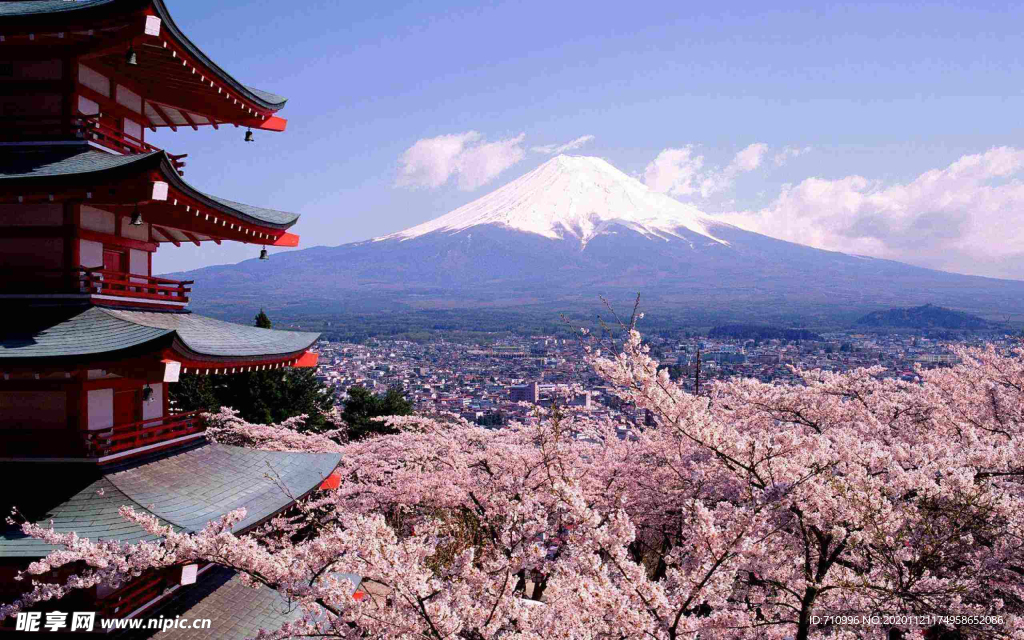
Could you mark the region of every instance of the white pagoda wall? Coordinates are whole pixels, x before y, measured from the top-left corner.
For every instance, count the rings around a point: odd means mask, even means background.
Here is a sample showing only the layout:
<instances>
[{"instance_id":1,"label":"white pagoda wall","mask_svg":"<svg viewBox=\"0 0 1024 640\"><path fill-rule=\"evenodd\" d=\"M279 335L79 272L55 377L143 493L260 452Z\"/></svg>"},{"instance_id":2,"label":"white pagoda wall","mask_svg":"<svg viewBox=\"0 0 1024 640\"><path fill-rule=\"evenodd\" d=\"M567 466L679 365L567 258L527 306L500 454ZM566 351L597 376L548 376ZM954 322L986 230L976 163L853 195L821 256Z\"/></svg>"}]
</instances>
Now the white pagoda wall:
<instances>
[{"instance_id":1,"label":"white pagoda wall","mask_svg":"<svg viewBox=\"0 0 1024 640\"><path fill-rule=\"evenodd\" d=\"M81 224L82 228L102 233L113 235L115 234L115 216L113 213L106 211L84 204L81 208Z\"/></svg>"},{"instance_id":2,"label":"white pagoda wall","mask_svg":"<svg viewBox=\"0 0 1024 640\"><path fill-rule=\"evenodd\" d=\"M101 268L103 265L103 247L102 243L83 239L79 241L79 258L80 266L88 268Z\"/></svg>"},{"instance_id":3,"label":"white pagoda wall","mask_svg":"<svg viewBox=\"0 0 1024 640\"><path fill-rule=\"evenodd\" d=\"M153 392L151 399L147 402L143 402L142 409L143 419L146 420L158 418L164 416L164 385L161 383L149 384Z\"/></svg>"},{"instance_id":4,"label":"white pagoda wall","mask_svg":"<svg viewBox=\"0 0 1024 640\"><path fill-rule=\"evenodd\" d=\"M113 402L114 392L113 388L89 390L87 394L87 429L92 430L105 429L113 426Z\"/></svg>"}]
</instances>

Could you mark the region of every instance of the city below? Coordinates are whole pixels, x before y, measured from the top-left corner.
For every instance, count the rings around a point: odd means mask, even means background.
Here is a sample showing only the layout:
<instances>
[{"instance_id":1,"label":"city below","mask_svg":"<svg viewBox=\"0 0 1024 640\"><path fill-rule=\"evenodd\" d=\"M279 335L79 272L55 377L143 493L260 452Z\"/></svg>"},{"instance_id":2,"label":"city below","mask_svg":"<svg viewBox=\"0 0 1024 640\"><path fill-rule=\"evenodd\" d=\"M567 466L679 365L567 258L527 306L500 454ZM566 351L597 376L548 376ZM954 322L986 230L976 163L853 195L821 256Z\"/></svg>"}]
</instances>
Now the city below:
<instances>
[{"instance_id":1,"label":"city below","mask_svg":"<svg viewBox=\"0 0 1024 640\"><path fill-rule=\"evenodd\" d=\"M528 421L535 413L531 406L561 402L628 425L642 423L646 416L623 403L583 361L583 346L578 339L540 335L498 338L488 345L454 342L439 337L425 342L373 339L361 344L321 341L317 345L320 355L317 378L334 392L337 405L343 402L350 387L360 385L379 395L392 388L400 388L418 414L453 413L480 425L499 426L511 421ZM702 385L733 377L754 378L765 382L794 383L800 379L794 370L822 370L843 372L866 367L883 367L883 376L916 381L918 368L949 366L958 362L952 347L993 344L1000 352L1019 342L1019 337L997 332L942 339L931 337L929 331L891 333L826 332L812 339L718 339L701 336L679 339L647 338L651 355L691 392L699 376Z\"/></svg>"}]
</instances>

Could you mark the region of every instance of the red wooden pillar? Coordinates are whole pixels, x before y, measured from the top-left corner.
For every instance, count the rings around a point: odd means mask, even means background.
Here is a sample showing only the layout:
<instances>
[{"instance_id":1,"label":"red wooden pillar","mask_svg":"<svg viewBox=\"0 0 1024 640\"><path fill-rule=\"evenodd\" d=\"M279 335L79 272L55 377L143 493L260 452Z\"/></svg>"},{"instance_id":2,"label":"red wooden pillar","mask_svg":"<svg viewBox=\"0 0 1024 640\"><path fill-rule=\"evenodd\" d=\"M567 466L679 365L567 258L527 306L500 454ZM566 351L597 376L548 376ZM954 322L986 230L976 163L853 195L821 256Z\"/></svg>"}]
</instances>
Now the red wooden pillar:
<instances>
[{"instance_id":1,"label":"red wooden pillar","mask_svg":"<svg viewBox=\"0 0 1024 640\"><path fill-rule=\"evenodd\" d=\"M81 224L81 201L68 200L64 204L63 218L64 230L64 250L63 267L66 273L73 271L80 267L80 248L77 230Z\"/></svg>"}]
</instances>

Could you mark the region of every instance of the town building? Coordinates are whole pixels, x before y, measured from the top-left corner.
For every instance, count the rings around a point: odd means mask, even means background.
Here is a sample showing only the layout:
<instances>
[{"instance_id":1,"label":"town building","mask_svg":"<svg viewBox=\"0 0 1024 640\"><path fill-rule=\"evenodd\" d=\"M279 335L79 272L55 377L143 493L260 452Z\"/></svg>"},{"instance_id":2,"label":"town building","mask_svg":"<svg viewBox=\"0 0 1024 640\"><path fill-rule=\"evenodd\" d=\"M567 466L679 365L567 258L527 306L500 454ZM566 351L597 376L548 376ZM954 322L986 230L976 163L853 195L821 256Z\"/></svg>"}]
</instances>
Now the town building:
<instances>
[{"instance_id":1,"label":"town building","mask_svg":"<svg viewBox=\"0 0 1024 640\"><path fill-rule=\"evenodd\" d=\"M268 246L296 246L299 237L289 232L299 215L232 201L197 189L184 179L186 154L164 151L147 142L147 132L213 127L241 146L258 132L283 132L288 123L277 115L286 98L242 84L210 59L175 24L162 0L42 0L0 3L0 250L3 259L0 295L5 315L0 330L0 471L7 494L0 501L5 517L13 505L30 521L52 521L54 528L97 540L141 540L146 534L116 513L123 504L147 511L178 530L193 531L237 508L248 512L234 531L250 531L318 488L337 466L339 455L265 452L209 443L201 415L174 411L167 388L183 374L228 374L317 365L317 354L310 350L319 334L269 330L233 324L191 313L187 307L193 283L152 276L152 258L157 249L188 244L209 248L227 241L251 244L255 253ZM189 592L210 566L144 574L115 590L96 588L75 594L55 608L97 612L108 619L142 616ZM10 601L30 584L13 580L17 572L53 550L14 527L0 530L0 601ZM228 579L210 597L226 598L224 589L245 588ZM60 580L65 574L42 576L43 580Z\"/></svg>"},{"instance_id":2,"label":"town building","mask_svg":"<svg viewBox=\"0 0 1024 640\"><path fill-rule=\"evenodd\" d=\"M533 382L522 385L512 386L509 391L510 402L525 402L536 403L540 400L539 382Z\"/></svg>"}]
</instances>

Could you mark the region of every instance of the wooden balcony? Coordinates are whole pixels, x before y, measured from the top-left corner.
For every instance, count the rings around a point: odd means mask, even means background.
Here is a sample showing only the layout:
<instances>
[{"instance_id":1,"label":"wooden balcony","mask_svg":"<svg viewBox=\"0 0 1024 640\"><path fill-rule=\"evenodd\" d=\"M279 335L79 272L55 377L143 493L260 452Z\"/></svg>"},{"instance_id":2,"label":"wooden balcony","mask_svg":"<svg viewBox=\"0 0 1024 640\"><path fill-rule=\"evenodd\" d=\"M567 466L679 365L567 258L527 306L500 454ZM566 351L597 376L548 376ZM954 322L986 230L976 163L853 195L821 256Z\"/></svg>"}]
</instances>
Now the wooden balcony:
<instances>
[{"instance_id":1,"label":"wooden balcony","mask_svg":"<svg viewBox=\"0 0 1024 640\"><path fill-rule=\"evenodd\" d=\"M79 272L80 286L84 292L102 295L149 299L147 300L177 302L187 304L193 281L181 281L163 278L130 274L114 271L81 268Z\"/></svg>"},{"instance_id":2,"label":"wooden balcony","mask_svg":"<svg viewBox=\"0 0 1024 640\"><path fill-rule=\"evenodd\" d=\"M205 425L198 410L194 412L175 414L158 418L120 425L107 429L83 433L87 457L96 458L101 461L113 457L121 460L132 456L150 452L161 447L155 446L205 431Z\"/></svg>"},{"instance_id":3,"label":"wooden balcony","mask_svg":"<svg viewBox=\"0 0 1024 640\"><path fill-rule=\"evenodd\" d=\"M113 118L105 118L102 113L92 116L72 116L68 118L61 116L12 116L0 117L0 142L38 142L42 143L66 140L81 140L90 141L121 154L133 154L146 153L162 150L142 140L123 131L113 124L118 121ZM174 155L168 154L176 170L182 176L187 154Z\"/></svg>"},{"instance_id":4,"label":"wooden balcony","mask_svg":"<svg viewBox=\"0 0 1024 640\"><path fill-rule=\"evenodd\" d=\"M130 299L136 302L174 305L180 307L187 305L193 281L182 281L94 268L80 267L72 270L57 270L39 269L28 271L16 271L6 270L0 273L0 295L63 294L83 294L116 299Z\"/></svg>"}]
</instances>

